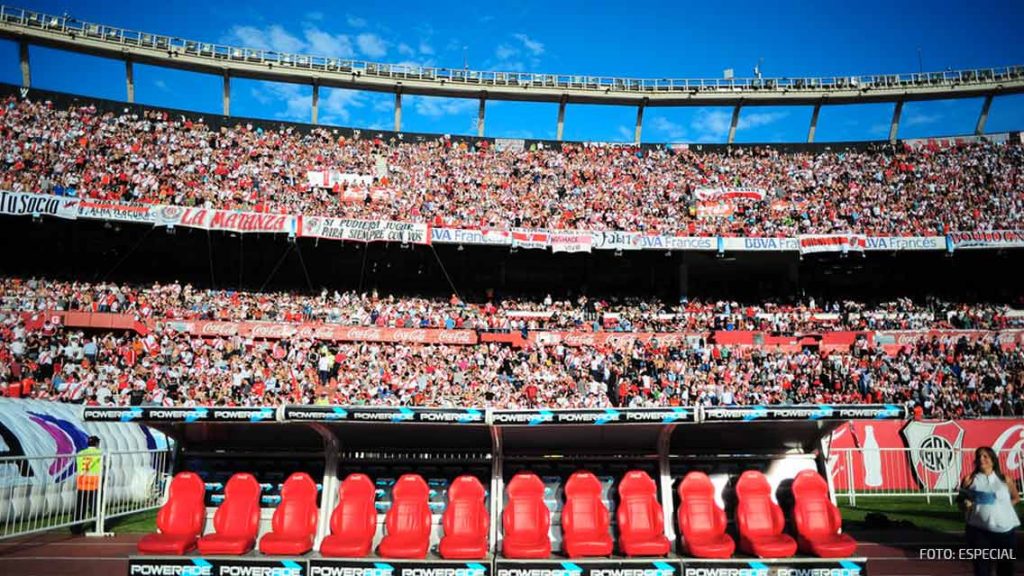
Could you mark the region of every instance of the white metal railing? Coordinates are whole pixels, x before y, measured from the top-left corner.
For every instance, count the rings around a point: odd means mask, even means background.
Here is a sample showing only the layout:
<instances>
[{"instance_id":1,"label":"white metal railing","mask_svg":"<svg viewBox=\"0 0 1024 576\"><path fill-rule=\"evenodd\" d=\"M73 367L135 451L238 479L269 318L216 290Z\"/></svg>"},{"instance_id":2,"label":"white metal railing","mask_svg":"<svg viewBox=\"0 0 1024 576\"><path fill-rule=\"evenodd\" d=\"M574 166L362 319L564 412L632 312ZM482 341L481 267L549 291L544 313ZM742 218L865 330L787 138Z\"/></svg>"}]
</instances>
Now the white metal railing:
<instances>
[{"instance_id":1,"label":"white metal railing","mask_svg":"<svg viewBox=\"0 0 1024 576\"><path fill-rule=\"evenodd\" d=\"M941 72L789 78L698 78L694 79L640 78L485 71L380 63L330 57L284 53L272 50L254 49L186 39L85 22L67 15L56 16L9 6L0 6L0 23L100 41L105 43L166 51L169 56L178 55L323 72L336 72L373 77L416 80L465 85L550 88L643 94L662 92L808 92L921 87L949 87L987 84L1008 80L1024 80L1024 65Z\"/></svg>"},{"instance_id":2,"label":"white metal railing","mask_svg":"<svg viewBox=\"0 0 1024 576\"><path fill-rule=\"evenodd\" d=\"M913 449L909 448L877 448L833 449L829 456L828 467L837 500L842 498L855 507L857 497L923 497L929 500L933 497L946 498L952 503L957 493L961 480L974 469L974 448L955 449L948 446ZM1024 449L1002 450L997 453L1004 476L1020 485L1024 482Z\"/></svg>"},{"instance_id":3,"label":"white metal railing","mask_svg":"<svg viewBox=\"0 0 1024 576\"><path fill-rule=\"evenodd\" d=\"M92 534L103 534L106 519L154 509L161 506L169 476L172 454L169 450L111 452L102 454L102 477L97 491L77 491L76 455L0 457L0 539L30 534L87 523L96 524Z\"/></svg>"}]
</instances>

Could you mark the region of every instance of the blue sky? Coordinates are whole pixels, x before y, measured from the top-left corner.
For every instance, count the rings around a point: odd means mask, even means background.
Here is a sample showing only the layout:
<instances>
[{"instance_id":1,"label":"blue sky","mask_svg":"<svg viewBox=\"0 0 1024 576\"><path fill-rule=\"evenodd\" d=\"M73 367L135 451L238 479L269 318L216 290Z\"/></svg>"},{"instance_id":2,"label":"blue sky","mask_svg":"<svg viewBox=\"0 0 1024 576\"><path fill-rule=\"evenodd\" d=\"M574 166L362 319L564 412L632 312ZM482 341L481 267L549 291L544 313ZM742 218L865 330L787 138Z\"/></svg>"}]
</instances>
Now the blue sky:
<instances>
[{"instance_id":1,"label":"blue sky","mask_svg":"<svg viewBox=\"0 0 1024 576\"><path fill-rule=\"evenodd\" d=\"M643 77L720 77L725 68L734 68L738 76L750 76L760 58L765 77L872 74L923 71L1024 64L1024 47L1019 26L1024 20L1024 1L959 1L757 2L753 1L667 2L536 1L477 3L444 0L347 3L253 0L242 2L22 0L21 7L139 30L259 48L397 63L489 70ZM119 62L35 47L31 51L33 86L121 100L125 99L124 64ZM221 112L220 77L135 65L136 102L214 113ZM724 142L732 110L720 108L647 109L642 140L649 142ZM233 79L232 115L309 122L311 87ZM403 101L403 131L475 135L476 101L406 96ZM980 99L905 104L900 138L971 133L982 103ZM322 89L320 123L390 130L393 123L393 95ZM819 117L817 141L885 139L893 105L826 106ZM555 138L557 104L491 102L487 104L486 136ZM811 107L750 107L743 110L737 135L738 142L804 141L811 113ZM635 108L569 105L566 115L566 140L632 141ZM1023 94L994 100L987 126L988 133L1024 129ZM0 40L0 82L20 83L16 43Z\"/></svg>"}]
</instances>

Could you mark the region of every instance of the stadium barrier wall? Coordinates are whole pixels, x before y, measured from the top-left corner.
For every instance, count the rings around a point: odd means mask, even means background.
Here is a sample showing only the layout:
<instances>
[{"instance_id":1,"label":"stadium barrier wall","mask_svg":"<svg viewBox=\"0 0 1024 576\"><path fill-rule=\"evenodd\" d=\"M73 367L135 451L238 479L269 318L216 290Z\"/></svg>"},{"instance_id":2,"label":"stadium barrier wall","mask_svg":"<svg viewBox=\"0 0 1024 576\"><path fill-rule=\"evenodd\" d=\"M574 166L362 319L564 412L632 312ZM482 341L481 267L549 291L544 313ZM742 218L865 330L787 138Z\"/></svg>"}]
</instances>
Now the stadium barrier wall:
<instances>
[{"instance_id":1,"label":"stadium barrier wall","mask_svg":"<svg viewBox=\"0 0 1024 576\"><path fill-rule=\"evenodd\" d=\"M157 506L162 495L162 478L172 470L171 448L164 434L143 424L131 423L126 425L83 420L83 406L29 399L11 399L0 397L0 538L74 524L76 492L76 453L86 447L89 436L98 436L103 454L104 495L96 494L88 509L95 511L90 518L122 516Z\"/></svg>"},{"instance_id":2,"label":"stadium barrier wall","mask_svg":"<svg viewBox=\"0 0 1024 576\"><path fill-rule=\"evenodd\" d=\"M956 497L961 479L970 474L974 465L974 449L954 449L948 446L928 448L868 448L836 450L829 459L836 499L843 498L851 505L856 506L858 497L924 497L930 502L932 497L946 498L952 504ZM1024 484L1024 451L1019 449L997 451L1000 467L1007 480L1016 482L1019 486ZM865 475L862 483L854 480L854 472L858 468L853 464L856 459L861 460ZM845 472L846 479L839 477Z\"/></svg>"},{"instance_id":3,"label":"stadium barrier wall","mask_svg":"<svg viewBox=\"0 0 1024 576\"><path fill-rule=\"evenodd\" d=\"M103 453L101 457L102 474L98 489L80 493L77 489L77 475L74 471L75 455L0 457L0 540L86 523L95 525L90 535L105 534L105 522L110 519L155 509L162 505L166 487L171 475L172 451L164 450ZM72 474L57 478L52 477L53 471L70 467Z\"/></svg>"}]
</instances>

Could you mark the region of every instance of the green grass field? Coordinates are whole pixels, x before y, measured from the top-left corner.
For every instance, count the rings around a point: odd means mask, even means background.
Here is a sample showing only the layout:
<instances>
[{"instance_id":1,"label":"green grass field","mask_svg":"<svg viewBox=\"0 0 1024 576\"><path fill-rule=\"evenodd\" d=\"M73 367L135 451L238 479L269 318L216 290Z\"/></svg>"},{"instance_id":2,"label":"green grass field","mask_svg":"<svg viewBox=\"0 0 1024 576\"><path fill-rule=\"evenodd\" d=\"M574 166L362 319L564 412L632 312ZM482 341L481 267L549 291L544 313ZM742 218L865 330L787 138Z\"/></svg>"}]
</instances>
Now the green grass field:
<instances>
[{"instance_id":1,"label":"green grass field","mask_svg":"<svg viewBox=\"0 0 1024 576\"><path fill-rule=\"evenodd\" d=\"M955 504L950 504L947 498L932 498L930 504L925 497L894 497L890 498L868 497L857 497L855 507L848 504L844 498L839 499L839 506L845 526L852 528L863 527L866 516L870 513L879 513L885 515L892 522L908 522L918 529L933 531L962 531L964 527L964 516ZM1018 514L1024 517L1024 502L1017 506Z\"/></svg>"}]
</instances>

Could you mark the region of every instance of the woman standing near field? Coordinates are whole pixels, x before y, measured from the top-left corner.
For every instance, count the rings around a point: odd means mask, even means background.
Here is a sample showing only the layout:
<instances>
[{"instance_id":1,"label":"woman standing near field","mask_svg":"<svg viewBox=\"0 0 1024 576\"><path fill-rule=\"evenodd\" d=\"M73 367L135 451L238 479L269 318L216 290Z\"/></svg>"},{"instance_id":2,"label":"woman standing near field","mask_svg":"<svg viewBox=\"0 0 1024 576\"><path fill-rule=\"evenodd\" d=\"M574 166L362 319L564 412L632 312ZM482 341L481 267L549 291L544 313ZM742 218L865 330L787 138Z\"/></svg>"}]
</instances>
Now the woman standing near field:
<instances>
[{"instance_id":1,"label":"woman standing near field","mask_svg":"<svg viewBox=\"0 0 1024 576\"><path fill-rule=\"evenodd\" d=\"M966 515L966 537L973 561L975 576L990 576L994 564L997 576L1009 576L1014 574L1014 559L1016 540L1016 528L1021 524L1014 507L1021 499L1014 479L1006 478L1001 471L998 458L991 447L980 447L975 452L974 470L961 482L959 502Z\"/></svg>"}]
</instances>

